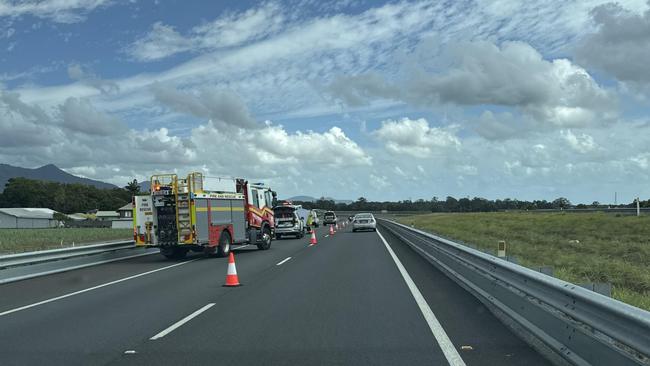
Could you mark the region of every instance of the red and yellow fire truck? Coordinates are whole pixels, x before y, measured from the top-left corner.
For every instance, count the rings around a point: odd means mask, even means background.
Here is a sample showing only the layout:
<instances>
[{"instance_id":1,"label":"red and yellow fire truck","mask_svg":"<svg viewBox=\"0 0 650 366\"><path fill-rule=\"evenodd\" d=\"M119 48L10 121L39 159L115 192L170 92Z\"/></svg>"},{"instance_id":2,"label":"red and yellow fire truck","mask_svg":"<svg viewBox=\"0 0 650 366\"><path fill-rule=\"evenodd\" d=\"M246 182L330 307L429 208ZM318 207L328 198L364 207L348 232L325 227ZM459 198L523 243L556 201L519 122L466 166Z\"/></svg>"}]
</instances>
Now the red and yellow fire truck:
<instances>
[{"instance_id":1,"label":"red and yellow fire truck","mask_svg":"<svg viewBox=\"0 0 650 366\"><path fill-rule=\"evenodd\" d=\"M276 193L261 183L250 183L243 179L204 177L202 173L191 173L185 178L180 178L175 174L154 175L151 179L151 193L146 195L133 196L133 216L134 238L137 246L159 247L162 254L168 258L183 258L189 250L222 256L228 255L231 249L243 245L255 245L263 251L270 248L275 226L272 208L276 201Z\"/></svg>"}]
</instances>

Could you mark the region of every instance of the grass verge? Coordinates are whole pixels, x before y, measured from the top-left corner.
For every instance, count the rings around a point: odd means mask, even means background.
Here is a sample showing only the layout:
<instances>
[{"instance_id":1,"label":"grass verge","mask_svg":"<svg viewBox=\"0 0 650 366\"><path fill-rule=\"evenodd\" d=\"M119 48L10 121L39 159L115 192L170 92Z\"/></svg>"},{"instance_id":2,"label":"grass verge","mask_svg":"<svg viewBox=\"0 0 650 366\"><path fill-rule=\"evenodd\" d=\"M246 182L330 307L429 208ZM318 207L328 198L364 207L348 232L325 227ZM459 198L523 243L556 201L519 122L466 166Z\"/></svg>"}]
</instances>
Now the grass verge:
<instances>
[{"instance_id":1,"label":"grass verge","mask_svg":"<svg viewBox=\"0 0 650 366\"><path fill-rule=\"evenodd\" d=\"M94 228L51 228L49 229L0 229L0 254L7 254L68 247L75 245L91 244L109 240L127 240L132 238L132 230L128 229Z\"/></svg>"},{"instance_id":2,"label":"grass verge","mask_svg":"<svg viewBox=\"0 0 650 366\"><path fill-rule=\"evenodd\" d=\"M650 311L650 216L619 216L602 213L565 214L561 213L467 213L463 214L433 214L398 217L396 221L437 234L496 252L498 240L507 241L507 254L518 258L519 264L532 268L543 266L553 266L555 277L574 283L597 282L610 282L613 286L613 298Z\"/></svg>"}]
</instances>

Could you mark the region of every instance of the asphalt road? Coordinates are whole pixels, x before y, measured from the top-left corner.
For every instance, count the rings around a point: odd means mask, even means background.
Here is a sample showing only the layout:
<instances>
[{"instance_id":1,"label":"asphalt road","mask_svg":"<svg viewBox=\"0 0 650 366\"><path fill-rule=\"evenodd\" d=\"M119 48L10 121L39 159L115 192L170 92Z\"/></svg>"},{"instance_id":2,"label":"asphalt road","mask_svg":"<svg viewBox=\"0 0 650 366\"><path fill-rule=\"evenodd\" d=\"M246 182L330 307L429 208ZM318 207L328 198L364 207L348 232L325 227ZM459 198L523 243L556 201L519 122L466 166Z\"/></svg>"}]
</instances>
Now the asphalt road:
<instances>
[{"instance_id":1,"label":"asphalt road","mask_svg":"<svg viewBox=\"0 0 650 366\"><path fill-rule=\"evenodd\" d=\"M170 262L157 254L8 284L0 286L0 365L179 364L260 365L394 365L447 364L451 353L456 353L466 365L544 365L548 362L517 338L475 299L386 231L380 230L423 298L418 302L381 238L374 232L352 233L348 227L330 238L323 227L318 232L319 244L309 247L307 238L275 241L269 251L246 248L236 251L237 270L243 287L223 288L227 259L193 257L181 262ZM440 334L432 332L431 319L423 315L423 306L435 315L450 344L439 341Z\"/></svg>"}]
</instances>

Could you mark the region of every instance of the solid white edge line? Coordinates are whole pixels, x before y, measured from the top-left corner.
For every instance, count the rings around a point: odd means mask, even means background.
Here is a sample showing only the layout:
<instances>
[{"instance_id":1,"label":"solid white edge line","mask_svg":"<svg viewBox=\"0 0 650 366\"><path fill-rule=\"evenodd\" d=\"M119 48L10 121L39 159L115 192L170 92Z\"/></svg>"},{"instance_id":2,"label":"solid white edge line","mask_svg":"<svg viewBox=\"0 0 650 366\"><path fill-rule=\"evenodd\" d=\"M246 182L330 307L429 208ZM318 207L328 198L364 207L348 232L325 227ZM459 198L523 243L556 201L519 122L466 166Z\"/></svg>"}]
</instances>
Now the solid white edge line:
<instances>
[{"instance_id":1,"label":"solid white edge line","mask_svg":"<svg viewBox=\"0 0 650 366\"><path fill-rule=\"evenodd\" d=\"M168 266L145 272L120 279L74 292L52 298L31 304L23 306L2 312L0 312L0 316L6 315L31 308L49 303L98 289L147 275L157 272L175 267L182 265L201 259L200 258L190 260L178 263Z\"/></svg>"},{"instance_id":2,"label":"solid white edge line","mask_svg":"<svg viewBox=\"0 0 650 366\"><path fill-rule=\"evenodd\" d=\"M280 262L275 265L278 266L279 266L290 260L293 257L288 257L286 258Z\"/></svg>"},{"instance_id":3,"label":"solid white edge line","mask_svg":"<svg viewBox=\"0 0 650 366\"><path fill-rule=\"evenodd\" d=\"M433 312L401 262L387 242L381 233L378 230L376 231L396 265L413 296L433 335L450 365L455 366L465 366L464 362Z\"/></svg>"},{"instance_id":4,"label":"solid white edge line","mask_svg":"<svg viewBox=\"0 0 650 366\"><path fill-rule=\"evenodd\" d=\"M157 334L150 338L150 340L156 340L161 338L165 336L186 323L203 312L215 305L215 303L210 303L195 311L189 315Z\"/></svg>"}]
</instances>

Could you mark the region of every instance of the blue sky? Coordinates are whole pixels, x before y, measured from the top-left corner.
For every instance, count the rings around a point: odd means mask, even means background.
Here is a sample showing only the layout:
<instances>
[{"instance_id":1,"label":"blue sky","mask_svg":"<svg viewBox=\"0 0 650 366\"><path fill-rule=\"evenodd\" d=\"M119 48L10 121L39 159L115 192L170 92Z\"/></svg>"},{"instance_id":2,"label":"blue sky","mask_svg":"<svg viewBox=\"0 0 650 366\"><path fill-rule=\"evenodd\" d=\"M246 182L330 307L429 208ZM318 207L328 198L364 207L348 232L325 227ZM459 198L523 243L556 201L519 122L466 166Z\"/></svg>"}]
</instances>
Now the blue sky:
<instances>
[{"instance_id":1,"label":"blue sky","mask_svg":"<svg viewBox=\"0 0 650 366\"><path fill-rule=\"evenodd\" d=\"M133 176L141 180L156 172L203 170L208 175L245 177L269 181L284 196L303 194L354 199L361 196L379 200L457 196L480 196L490 198L553 199L562 195L576 202L612 201L615 190L622 201L650 196L650 122L648 116L650 69L643 60L650 59L650 17L645 0L620 1L617 5L602 1L361 1L325 2L317 1L265 2L56 0L34 1L0 1L0 162L30 167L53 163L73 173L122 185Z\"/></svg>"}]
</instances>

